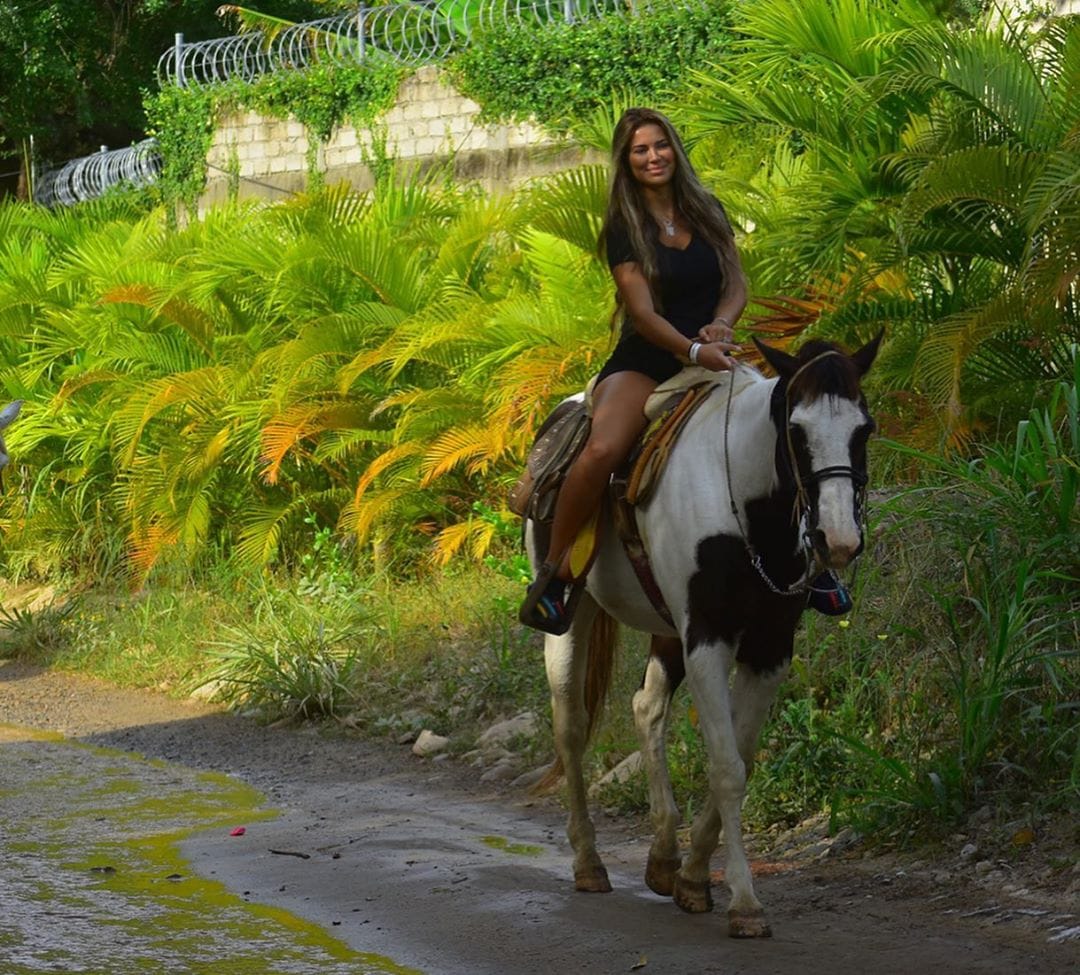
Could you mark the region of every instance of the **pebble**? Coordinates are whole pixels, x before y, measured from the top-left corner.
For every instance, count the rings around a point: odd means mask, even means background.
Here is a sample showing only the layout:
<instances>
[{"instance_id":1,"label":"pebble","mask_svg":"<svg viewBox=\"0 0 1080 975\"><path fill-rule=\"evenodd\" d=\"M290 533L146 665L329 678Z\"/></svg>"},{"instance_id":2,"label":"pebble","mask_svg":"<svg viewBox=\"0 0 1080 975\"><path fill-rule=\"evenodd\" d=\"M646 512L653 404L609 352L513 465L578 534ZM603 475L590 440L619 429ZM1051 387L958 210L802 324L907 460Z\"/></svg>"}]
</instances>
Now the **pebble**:
<instances>
[{"instance_id":1,"label":"pebble","mask_svg":"<svg viewBox=\"0 0 1080 975\"><path fill-rule=\"evenodd\" d=\"M446 749L450 743L450 738L438 735L429 729L424 729L417 738L412 747L413 754L422 757L431 757Z\"/></svg>"}]
</instances>

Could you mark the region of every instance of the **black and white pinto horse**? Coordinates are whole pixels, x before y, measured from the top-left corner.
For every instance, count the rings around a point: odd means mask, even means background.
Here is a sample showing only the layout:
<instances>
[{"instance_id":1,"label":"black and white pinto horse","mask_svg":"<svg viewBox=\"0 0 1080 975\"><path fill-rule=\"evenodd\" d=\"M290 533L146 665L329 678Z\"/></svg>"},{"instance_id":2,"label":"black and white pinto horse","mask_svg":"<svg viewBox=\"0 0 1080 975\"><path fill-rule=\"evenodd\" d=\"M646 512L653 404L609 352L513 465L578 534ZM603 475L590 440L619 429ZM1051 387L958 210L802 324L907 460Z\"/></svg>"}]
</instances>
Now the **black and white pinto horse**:
<instances>
[{"instance_id":1,"label":"black and white pinto horse","mask_svg":"<svg viewBox=\"0 0 1080 975\"><path fill-rule=\"evenodd\" d=\"M645 875L647 886L691 912L712 910L708 867L723 827L727 855L725 877L731 891L728 932L735 937L768 937L771 932L754 887L742 836L741 810L760 732L779 685L789 670L796 626L807 604L809 580L823 568L844 569L861 551L867 439L875 428L859 384L877 354L880 335L851 356L818 339L806 343L795 357L757 343L778 376L769 380L746 365L718 377L718 386L688 421L650 498L636 515L652 570L674 625L667 624L645 594L609 518L571 628L565 635L545 637L545 660L552 701L557 766L565 772L569 805L568 836L573 849L576 889L599 892L611 890L589 817L582 765L588 734L606 690L618 622L654 636L642 682L633 699L633 713L647 772L651 818L655 830ZM672 792L664 744L672 695L684 678L696 710L708 757L709 794L691 829L691 846L681 860L675 835L680 817ZM534 566L538 561L528 524L525 535Z\"/></svg>"}]
</instances>

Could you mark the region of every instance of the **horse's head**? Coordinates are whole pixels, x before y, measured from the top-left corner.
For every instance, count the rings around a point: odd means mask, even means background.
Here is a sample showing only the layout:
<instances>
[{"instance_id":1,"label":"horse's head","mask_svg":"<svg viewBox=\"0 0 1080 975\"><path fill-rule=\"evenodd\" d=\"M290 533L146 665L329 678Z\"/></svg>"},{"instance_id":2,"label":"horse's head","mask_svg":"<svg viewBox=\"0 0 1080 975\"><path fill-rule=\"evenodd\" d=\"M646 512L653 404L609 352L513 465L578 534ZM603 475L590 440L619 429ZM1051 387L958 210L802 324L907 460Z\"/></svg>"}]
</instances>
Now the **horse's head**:
<instances>
[{"instance_id":1,"label":"horse's head","mask_svg":"<svg viewBox=\"0 0 1080 975\"><path fill-rule=\"evenodd\" d=\"M867 473L866 444L874 426L859 383L873 362L882 337L881 333L851 356L830 343L811 339L793 356L755 341L764 357L780 376L773 397L773 418L778 430L777 465L781 477L791 481L806 537L820 561L829 568L843 569L863 550L862 512Z\"/></svg>"}]
</instances>

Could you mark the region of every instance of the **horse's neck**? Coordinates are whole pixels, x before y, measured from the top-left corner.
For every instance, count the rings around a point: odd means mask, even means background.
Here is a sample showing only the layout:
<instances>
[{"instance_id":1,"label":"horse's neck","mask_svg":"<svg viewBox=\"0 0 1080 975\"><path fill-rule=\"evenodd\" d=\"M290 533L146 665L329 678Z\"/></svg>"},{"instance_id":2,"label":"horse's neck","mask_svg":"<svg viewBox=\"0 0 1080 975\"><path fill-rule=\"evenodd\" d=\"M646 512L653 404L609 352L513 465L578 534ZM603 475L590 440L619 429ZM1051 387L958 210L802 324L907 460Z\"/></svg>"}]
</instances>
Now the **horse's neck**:
<instances>
[{"instance_id":1,"label":"horse's neck","mask_svg":"<svg viewBox=\"0 0 1080 975\"><path fill-rule=\"evenodd\" d=\"M731 392L725 387L718 388L693 418L683 438L687 448L687 462L699 469L703 483L712 485L715 493L722 493L724 505L729 507L727 482L730 477L735 498L740 505L750 498L770 494L777 484L775 453L777 434L770 412L771 399L777 380L757 376L738 384ZM718 485L724 485L720 492L715 491Z\"/></svg>"}]
</instances>

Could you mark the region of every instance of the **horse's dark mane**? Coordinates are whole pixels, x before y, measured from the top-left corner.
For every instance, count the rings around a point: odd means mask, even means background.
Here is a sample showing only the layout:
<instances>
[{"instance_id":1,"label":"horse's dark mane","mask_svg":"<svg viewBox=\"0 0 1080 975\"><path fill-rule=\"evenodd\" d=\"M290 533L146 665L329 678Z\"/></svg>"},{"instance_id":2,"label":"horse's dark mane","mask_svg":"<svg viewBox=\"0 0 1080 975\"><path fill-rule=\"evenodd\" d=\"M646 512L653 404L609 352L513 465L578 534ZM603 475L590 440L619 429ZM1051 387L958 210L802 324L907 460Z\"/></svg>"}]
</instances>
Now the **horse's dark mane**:
<instances>
[{"instance_id":1,"label":"horse's dark mane","mask_svg":"<svg viewBox=\"0 0 1080 975\"><path fill-rule=\"evenodd\" d=\"M788 391L788 397L793 401L798 400L812 402L824 396L830 395L856 400L860 398L860 374L853 360L837 344L819 339L811 339L801 346L796 357L800 367L821 356L816 362L797 376ZM840 355L824 355L829 352L836 352Z\"/></svg>"}]
</instances>

